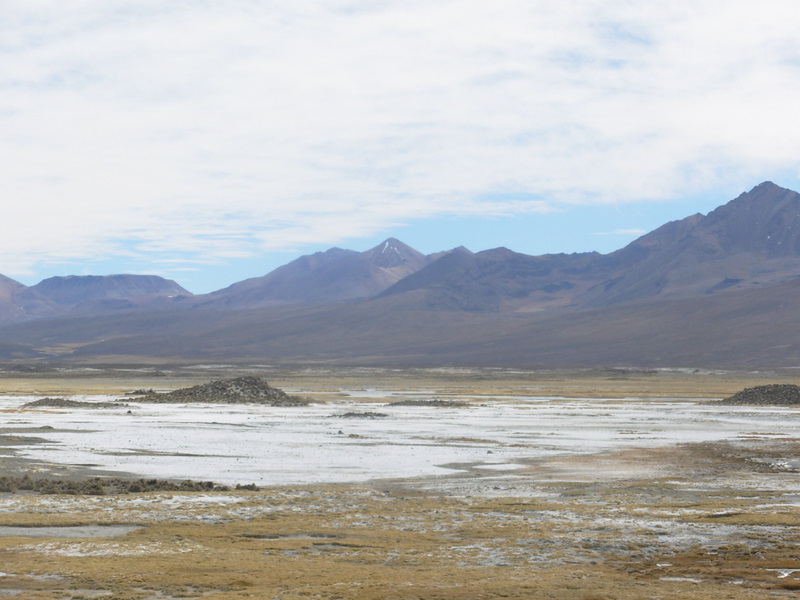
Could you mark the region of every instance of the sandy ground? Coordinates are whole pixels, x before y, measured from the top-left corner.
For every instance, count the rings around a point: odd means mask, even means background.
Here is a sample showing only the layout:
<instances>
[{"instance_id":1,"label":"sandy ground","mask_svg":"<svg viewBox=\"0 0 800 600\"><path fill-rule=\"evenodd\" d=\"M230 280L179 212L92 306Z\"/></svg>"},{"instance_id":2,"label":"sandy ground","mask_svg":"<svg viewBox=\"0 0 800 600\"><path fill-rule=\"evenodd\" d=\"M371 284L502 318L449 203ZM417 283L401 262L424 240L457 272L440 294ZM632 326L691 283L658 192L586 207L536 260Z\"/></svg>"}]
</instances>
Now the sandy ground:
<instances>
[{"instance_id":1,"label":"sandy ground","mask_svg":"<svg viewBox=\"0 0 800 600\"><path fill-rule=\"evenodd\" d=\"M16 527L0 538L0 596L43 599L300 598L408 598L445 599L500 598L609 599L794 598L800 588L800 440L762 430L730 440L649 448L632 447L590 455L563 455L523 459L514 471L492 470L478 463L444 476L343 485L283 486L251 491L128 494L117 496L58 496L0 493L0 527ZM441 395L464 393L506 396L539 394L579 397L716 398L762 382L794 382L789 374L583 372L579 373L516 373L450 371L389 373L372 370L336 374L304 371L275 373L268 377L273 385L323 396L355 387L427 388ZM209 376L202 374L99 373L0 377L5 393L119 393L141 387L175 388ZM14 431L4 431L0 445L1 475L27 471L32 465L14 458ZM130 526L136 529L108 529L104 526ZM76 527L90 527L84 538ZM69 476L85 475L73 467Z\"/></svg>"}]
</instances>

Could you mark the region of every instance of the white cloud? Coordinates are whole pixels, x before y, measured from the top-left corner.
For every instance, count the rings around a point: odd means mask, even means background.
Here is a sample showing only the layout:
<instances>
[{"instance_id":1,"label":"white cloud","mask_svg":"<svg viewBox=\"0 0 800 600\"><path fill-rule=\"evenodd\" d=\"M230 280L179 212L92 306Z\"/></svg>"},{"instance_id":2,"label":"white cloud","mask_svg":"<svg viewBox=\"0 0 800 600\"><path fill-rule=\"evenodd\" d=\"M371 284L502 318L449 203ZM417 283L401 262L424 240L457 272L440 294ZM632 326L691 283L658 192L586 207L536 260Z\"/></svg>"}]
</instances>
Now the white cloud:
<instances>
[{"instance_id":1,"label":"white cloud","mask_svg":"<svg viewBox=\"0 0 800 600\"><path fill-rule=\"evenodd\" d=\"M223 3L93 0L6 0L0 8L0 185L5 199L0 238L4 274L24 273L40 262L120 254L151 255L188 264L368 235L409 220L447 214L491 215L556 209L561 204L659 200L731 184L738 192L767 170L798 169L800 49L796 34L800 5L790 0L632 3L621 0L560 2L433 0L265 2L234 0Z\"/></svg>"}]
</instances>

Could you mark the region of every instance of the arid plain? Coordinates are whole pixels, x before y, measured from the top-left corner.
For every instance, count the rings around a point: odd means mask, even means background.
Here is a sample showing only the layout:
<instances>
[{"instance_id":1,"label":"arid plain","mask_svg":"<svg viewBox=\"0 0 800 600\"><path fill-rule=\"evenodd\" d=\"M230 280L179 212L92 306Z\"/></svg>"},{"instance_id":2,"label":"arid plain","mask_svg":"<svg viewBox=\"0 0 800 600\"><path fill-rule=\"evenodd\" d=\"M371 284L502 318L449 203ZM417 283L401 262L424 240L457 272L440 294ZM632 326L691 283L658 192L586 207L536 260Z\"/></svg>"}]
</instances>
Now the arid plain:
<instances>
[{"instance_id":1,"label":"arid plain","mask_svg":"<svg viewBox=\"0 0 800 600\"><path fill-rule=\"evenodd\" d=\"M0 596L43 599L300 598L534 598L579 599L790 598L800 589L800 440L793 435L800 413L795 407L719 407L714 401L761 383L797 383L793 372L652 371L630 370L539 371L447 369L412 370L237 367L204 366L3 371L0 378L4 400L0 433L0 476L56 477L76 480L110 473L100 464L43 460L36 447L54 447L47 439L91 411L23 408L17 398L108 396L118 398L135 389L175 389L243 373L263 376L273 385L313 400L309 423L330 428L330 452L349 446L352 456L386 453L388 468L377 478L367 469L353 481L260 485L258 490L51 495L23 491L0 493ZM415 455L424 475L396 477L391 465L393 448L404 465ZM124 471L129 460L115 449L91 448L97 457L112 457ZM134 406L105 416L108 429L142 409ZM451 457L453 453L471 458L430 467L429 455ZM392 407L396 399L413 398L429 403L410 408ZM222 451L207 447L184 463L189 465ZM258 449L265 457L280 450L277 440ZM253 418L269 420L274 432L279 417L260 413ZM467 433L453 425L463 420L473 424ZM511 422L489 420L511 414ZM211 469L202 479L217 480Z\"/></svg>"}]
</instances>

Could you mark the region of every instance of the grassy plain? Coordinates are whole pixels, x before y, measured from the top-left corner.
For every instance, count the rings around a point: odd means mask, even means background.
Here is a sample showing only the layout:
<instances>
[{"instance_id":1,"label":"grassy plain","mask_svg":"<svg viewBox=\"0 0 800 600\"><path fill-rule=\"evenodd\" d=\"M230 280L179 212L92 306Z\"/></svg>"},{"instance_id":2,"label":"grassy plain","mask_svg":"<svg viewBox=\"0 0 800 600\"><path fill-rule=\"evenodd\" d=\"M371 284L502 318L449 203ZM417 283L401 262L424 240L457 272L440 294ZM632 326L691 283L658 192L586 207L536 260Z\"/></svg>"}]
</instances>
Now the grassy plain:
<instances>
[{"instance_id":1,"label":"grassy plain","mask_svg":"<svg viewBox=\"0 0 800 600\"><path fill-rule=\"evenodd\" d=\"M799 440L761 434L732 441L622 450L588 457L567 455L528 461L524 470L515 472L514 488L486 482L479 469L444 477L350 485L278 487L253 491L130 494L115 496L55 496L0 493L0 526L138 525L142 528L120 537L79 538L0 536L0 595L19 598L140 600L264 598L418 599L543 598L571 600L795 598L800 587L800 521ZM767 373L599 371L406 370L236 369L265 376L272 385L313 397L349 388L426 389L441 395L606 397L669 398L719 398L760 383L796 382L793 373ZM148 368L123 370L11 372L0 373L1 392L48 395L123 393L138 388L173 389L233 374L231 368ZM0 462L7 471L26 469L9 448L0 448Z\"/></svg>"}]
</instances>

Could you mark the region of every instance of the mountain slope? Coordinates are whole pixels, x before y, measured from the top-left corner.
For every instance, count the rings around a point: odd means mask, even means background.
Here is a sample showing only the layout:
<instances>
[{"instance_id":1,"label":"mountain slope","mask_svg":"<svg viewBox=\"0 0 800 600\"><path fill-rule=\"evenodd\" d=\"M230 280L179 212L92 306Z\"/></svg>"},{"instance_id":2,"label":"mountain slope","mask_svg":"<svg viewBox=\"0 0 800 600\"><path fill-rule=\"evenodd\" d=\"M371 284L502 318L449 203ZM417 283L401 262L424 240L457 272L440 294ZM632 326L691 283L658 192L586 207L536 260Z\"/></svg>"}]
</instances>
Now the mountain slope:
<instances>
[{"instance_id":1,"label":"mountain slope","mask_svg":"<svg viewBox=\"0 0 800 600\"><path fill-rule=\"evenodd\" d=\"M123 274L103 276L59 276L46 279L29 288L48 298L60 306L66 308L72 308L84 304L124 300L151 299L156 296L190 295L190 293L173 281L151 275L132 275Z\"/></svg>"},{"instance_id":2,"label":"mountain slope","mask_svg":"<svg viewBox=\"0 0 800 600\"><path fill-rule=\"evenodd\" d=\"M294 304L333 302L374 296L404 277L422 268L428 262L425 256L394 238L390 238L374 248L361 253L337 248L301 257L263 276L243 281L203 297L200 304L205 308L237 309Z\"/></svg>"},{"instance_id":3,"label":"mountain slope","mask_svg":"<svg viewBox=\"0 0 800 600\"><path fill-rule=\"evenodd\" d=\"M706 215L697 214L678 221L671 222L641 237L622 249L608 255L609 260L617 263L617 273L582 300L586 306L602 306L657 297L684 297L782 282L800 275L800 194L780 187L770 182L765 182Z\"/></svg>"},{"instance_id":4,"label":"mountain slope","mask_svg":"<svg viewBox=\"0 0 800 600\"><path fill-rule=\"evenodd\" d=\"M61 360L128 360L134 356L153 356L165 359L266 361L285 364L310 362L371 365L588 366L592 365L747 367L800 365L800 200L800 195L766 182L706 215L699 214L666 224L614 253L528 256L502 248L475 253L462 248L428 258L391 239L365 253L334 249L299 259L263 277L241 282L214 294L112 314L88 313L86 317L48 317L1 328L2 352L7 358L51 354ZM26 295L39 293L7 279L0 281L0 299L17 308ZM53 300L46 297L38 310L46 311Z\"/></svg>"},{"instance_id":5,"label":"mountain slope","mask_svg":"<svg viewBox=\"0 0 800 600\"><path fill-rule=\"evenodd\" d=\"M3 338L17 342L47 343L55 348L58 341L73 349L73 360L126 360L138 356L154 356L166 359L267 361L273 364L313 363L388 366L454 366L581 367L609 366L670 367L792 367L800 365L800 278L785 283L726 294L618 305L588 310L520 313L411 310L396 306L397 297L335 305L311 305L209 313L128 313L120 318L105 316L59 321L60 331L42 320L4 328Z\"/></svg>"},{"instance_id":6,"label":"mountain slope","mask_svg":"<svg viewBox=\"0 0 800 600\"><path fill-rule=\"evenodd\" d=\"M404 295L419 307L434 309L480 311L484 312L537 310L568 306L592 285L601 280L607 270L605 261L599 253L562 254L538 256L529 256L501 248L475 253L459 247L383 292L382 297Z\"/></svg>"},{"instance_id":7,"label":"mountain slope","mask_svg":"<svg viewBox=\"0 0 800 600\"><path fill-rule=\"evenodd\" d=\"M0 324L52 316L59 312L59 307L48 298L10 278L0 275Z\"/></svg>"},{"instance_id":8,"label":"mountain slope","mask_svg":"<svg viewBox=\"0 0 800 600\"><path fill-rule=\"evenodd\" d=\"M783 282L800 275L800 194L766 182L706 215L698 214L666 224L636 240L621 250L605 255L592 253L528 256L500 248L474 254L462 248L438 259L384 291L381 296L399 295L416 308L477 311L525 312L569 308L578 309L665 298L679 299L706 294L716 294Z\"/></svg>"}]
</instances>

